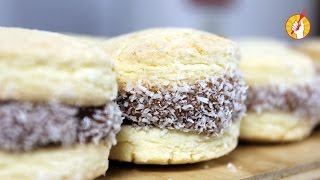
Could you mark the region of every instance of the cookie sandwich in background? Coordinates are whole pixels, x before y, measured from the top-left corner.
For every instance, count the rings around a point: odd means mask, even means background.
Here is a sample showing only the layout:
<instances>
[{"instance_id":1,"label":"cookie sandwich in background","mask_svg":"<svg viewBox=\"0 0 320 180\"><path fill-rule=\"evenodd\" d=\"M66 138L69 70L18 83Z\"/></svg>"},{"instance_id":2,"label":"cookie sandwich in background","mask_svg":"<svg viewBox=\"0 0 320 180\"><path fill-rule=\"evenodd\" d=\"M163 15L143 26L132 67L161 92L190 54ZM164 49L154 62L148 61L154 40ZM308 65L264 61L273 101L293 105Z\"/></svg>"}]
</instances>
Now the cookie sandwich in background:
<instances>
[{"instance_id":1,"label":"cookie sandwich in background","mask_svg":"<svg viewBox=\"0 0 320 180\"><path fill-rule=\"evenodd\" d=\"M267 39L252 39L248 38L247 40L242 39L238 41L242 51L242 60L240 66L246 81L249 87L247 94L247 115L243 120L241 125L240 138L247 141L266 142L288 142L301 140L309 136L315 126L319 123L320 93L320 85L316 75L316 70L310 58L303 54L290 49L290 47L280 41L271 41Z\"/></svg>"}]
</instances>

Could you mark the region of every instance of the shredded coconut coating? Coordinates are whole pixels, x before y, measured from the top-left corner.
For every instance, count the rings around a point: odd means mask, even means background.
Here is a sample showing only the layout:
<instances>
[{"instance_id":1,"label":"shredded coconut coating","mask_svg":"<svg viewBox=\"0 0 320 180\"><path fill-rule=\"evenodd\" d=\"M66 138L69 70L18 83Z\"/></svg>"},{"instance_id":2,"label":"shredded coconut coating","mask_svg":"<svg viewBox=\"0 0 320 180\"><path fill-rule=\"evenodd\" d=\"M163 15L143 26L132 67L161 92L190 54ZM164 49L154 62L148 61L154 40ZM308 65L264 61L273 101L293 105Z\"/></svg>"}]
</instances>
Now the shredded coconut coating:
<instances>
[{"instance_id":1,"label":"shredded coconut coating","mask_svg":"<svg viewBox=\"0 0 320 180\"><path fill-rule=\"evenodd\" d=\"M78 142L83 143L91 142L98 143L104 138L109 138L109 140L115 143L115 134L120 130L120 126L122 122L121 112L118 106L113 102L106 103L106 106L97 108L80 108L57 104L40 104L25 102L10 101L0 103L0 149L15 151L26 151L31 150L37 147L49 145L70 145Z\"/></svg>"},{"instance_id":2,"label":"shredded coconut coating","mask_svg":"<svg viewBox=\"0 0 320 180\"><path fill-rule=\"evenodd\" d=\"M80 109L80 125L78 129L78 139L80 143L86 143L90 142L99 143L102 138L108 137L112 144L116 145L116 139L115 135L120 131L123 119L122 114L117 103L112 102L105 106L100 109L96 108L84 108Z\"/></svg>"},{"instance_id":3,"label":"shredded coconut coating","mask_svg":"<svg viewBox=\"0 0 320 180\"><path fill-rule=\"evenodd\" d=\"M258 113L274 111L280 111L291 112L297 116L306 118L310 120L315 124L319 122L320 96L320 82L317 78L315 81L301 85L287 86L276 84L271 85L267 86L250 86L248 90L247 104L247 108L248 112L251 111Z\"/></svg>"},{"instance_id":4,"label":"shredded coconut coating","mask_svg":"<svg viewBox=\"0 0 320 180\"><path fill-rule=\"evenodd\" d=\"M141 127L157 127L163 129L176 129L185 132L190 132L203 133L209 136L215 136L221 134L225 128L229 127L233 121L239 120L244 116L246 108L245 104L247 87L240 73L235 72L229 75L224 74L208 77L204 80L199 80L192 84L181 86L173 85L166 87L151 87L146 83L141 81L135 86L128 84L125 89L119 91L117 101L127 120L132 122L133 125Z\"/></svg>"}]
</instances>

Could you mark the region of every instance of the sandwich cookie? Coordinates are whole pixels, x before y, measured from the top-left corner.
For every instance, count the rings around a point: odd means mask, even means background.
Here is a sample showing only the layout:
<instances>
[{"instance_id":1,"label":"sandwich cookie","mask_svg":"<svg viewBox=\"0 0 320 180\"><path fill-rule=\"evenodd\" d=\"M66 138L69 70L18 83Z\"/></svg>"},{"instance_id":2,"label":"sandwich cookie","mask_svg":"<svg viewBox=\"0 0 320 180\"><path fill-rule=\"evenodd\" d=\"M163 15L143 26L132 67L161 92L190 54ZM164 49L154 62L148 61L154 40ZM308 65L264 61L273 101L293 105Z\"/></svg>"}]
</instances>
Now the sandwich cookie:
<instances>
[{"instance_id":1,"label":"sandwich cookie","mask_svg":"<svg viewBox=\"0 0 320 180\"><path fill-rule=\"evenodd\" d=\"M320 84L316 77L315 69L310 59L306 56L298 52L292 50L284 43L281 47L281 42L270 43L270 41L263 39L248 40L239 41L242 52L242 59L240 67L244 74L245 79L249 87L247 101L247 115L243 120L241 125L240 138L248 141L271 142L287 142L300 140L306 138L310 134L312 130L319 121L320 93Z\"/></svg>"},{"instance_id":2,"label":"sandwich cookie","mask_svg":"<svg viewBox=\"0 0 320 180\"><path fill-rule=\"evenodd\" d=\"M245 102L247 86L237 68L239 61L239 53L238 48L232 41L209 33L196 30L179 28L160 28L137 32L110 39L104 43L104 49L112 55L115 61L119 91L117 101L125 117L121 132L117 135L118 143L111 151L110 159L141 164L178 164L193 163L213 159L227 154L235 148L238 141L240 120L245 112Z\"/></svg>"},{"instance_id":3,"label":"sandwich cookie","mask_svg":"<svg viewBox=\"0 0 320 180\"><path fill-rule=\"evenodd\" d=\"M122 121L121 112L118 107L113 101L117 95L117 88L116 77L112 61L103 51L80 42L73 38L55 33L15 28L0 28L0 142L0 179L91 179L103 175L108 167L108 156L111 145L115 143L115 134L119 131Z\"/></svg>"}]
</instances>

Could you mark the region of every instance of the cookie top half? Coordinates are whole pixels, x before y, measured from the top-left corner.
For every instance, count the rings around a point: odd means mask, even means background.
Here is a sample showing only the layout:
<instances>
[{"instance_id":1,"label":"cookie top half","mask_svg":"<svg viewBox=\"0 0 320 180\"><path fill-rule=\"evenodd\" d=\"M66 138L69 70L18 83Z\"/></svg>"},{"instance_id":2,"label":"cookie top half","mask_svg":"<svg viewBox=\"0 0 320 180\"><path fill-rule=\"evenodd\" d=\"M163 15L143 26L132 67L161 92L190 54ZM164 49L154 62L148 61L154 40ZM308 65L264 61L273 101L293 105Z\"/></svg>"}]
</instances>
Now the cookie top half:
<instances>
[{"instance_id":1,"label":"cookie top half","mask_svg":"<svg viewBox=\"0 0 320 180\"><path fill-rule=\"evenodd\" d=\"M70 105L85 106L95 106L102 105L108 101L115 98L117 91L116 76L112 59L104 52L100 49L86 44L68 36L44 31L1 27L0 32L0 101L6 101L11 100L37 102L56 102Z\"/></svg>"},{"instance_id":2,"label":"cookie top half","mask_svg":"<svg viewBox=\"0 0 320 180\"><path fill-rule=\"evenodd\" d=\"M248 38L237 41L240 47L242 56L240 67L244 75L246 82L250 85L260 85L279 84L290 85L297 84L301 84L312 81L315 77L315 69L311 59L307 56L301 53L297 52L293 50L286 44L278 40L272 40L263 38L257 39L252 39Z\"/></svg>"},{"instance_id":3,"label":"cookie top half","mask_svg":"<svg viewBox=\"0 0 320 180\"><path fill-rule=\"evenodd\" d=\"M121 87L129 82L135 83L140 80L146 81L154 85L168 85L174 83L178 84L193 83L197 80L205 79L208 76L213 76L217 74L225 74L232 73L237 68L240 57L237 45L233 42L225 38L205 32L197 30L182 28L155 28L128 34L107 40L104 44L104 48L115 60L116 71L118 74L118 82Z\"/></svg>"}]
</instances>

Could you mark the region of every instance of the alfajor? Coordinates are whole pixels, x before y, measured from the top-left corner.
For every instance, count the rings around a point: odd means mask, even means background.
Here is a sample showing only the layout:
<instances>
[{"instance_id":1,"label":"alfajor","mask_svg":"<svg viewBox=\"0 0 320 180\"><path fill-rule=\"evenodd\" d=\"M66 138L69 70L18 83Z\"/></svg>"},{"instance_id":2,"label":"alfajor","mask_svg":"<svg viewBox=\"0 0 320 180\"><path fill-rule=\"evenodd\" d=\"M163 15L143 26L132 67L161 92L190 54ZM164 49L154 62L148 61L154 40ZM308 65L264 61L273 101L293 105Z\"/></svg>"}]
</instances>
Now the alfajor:
<instances>
[{"instance_id":1,"label":"alfajor","mask_svg":"<svg viewBox=\"0 0 320 180\"><path fill-rule=\"evenodd\" d=\"M118 143L111 151L110 159L141 164L181 164L198 162L216 158L225 155L234 149L237 145L239 132L239 122L245 111L246 86L242 77L237 68L239 61L239 53L238 48L232 41L209 33L196 30L179 28L160 28L146 30L125 35L107 40L104 44L104 48L115 60L115 65L119 89L117 101L125 116L125 123L117 137Z\"/></svg>"},{"instance_id":2,"label":"alfajor","mask_svg":"<svg viewBox=\"0 0 320 180\"><path fill-rule=\"evenodd\" d=\"M320 83L317 79L315 69L310 58L300 53L290 49L286 44L279 41L266 39L254 39L240 40L239 42L242 52L242 60L239 68L243 71L246 82L249 86L247 100L247 115L242 121L240 133L240 138L249 141L272 142L284 142L300 140L308 136L319 121L320 95Z\"/></svg>"},{"instance_id":3,"label":"alfajor","mask_svg":"<svg viewBox=\"0 0 320 180\"><path fill-rule=\"evenodd\" d=\"M73 38L55 33L35 30L1 27L0 32L0 144L0 179L92 179L104 174L108 167L108 156L111 146L115 141L115 134L119 131L122 121L121 112L118 106L113 102L117 94L116 76L111 58L97 48L92 47L80 42Z\"/></svg>"}]
</instances>

